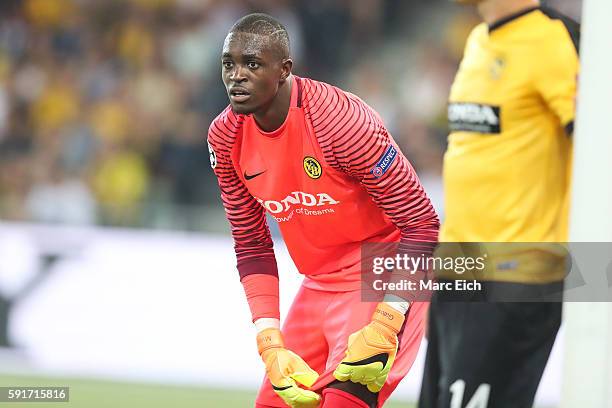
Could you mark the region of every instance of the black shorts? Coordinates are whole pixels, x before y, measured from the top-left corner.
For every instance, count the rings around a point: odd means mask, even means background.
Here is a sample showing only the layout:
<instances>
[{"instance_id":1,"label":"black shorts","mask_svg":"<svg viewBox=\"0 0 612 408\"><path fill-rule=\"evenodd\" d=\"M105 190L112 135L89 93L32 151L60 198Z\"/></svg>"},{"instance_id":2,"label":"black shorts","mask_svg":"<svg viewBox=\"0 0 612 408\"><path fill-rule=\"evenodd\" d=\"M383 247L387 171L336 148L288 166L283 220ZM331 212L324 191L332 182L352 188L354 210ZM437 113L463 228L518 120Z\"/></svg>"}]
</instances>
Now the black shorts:
<instances>
[{"instance_id":1,"label":"black shorts","mask_svg":"<svg viewBox=\"0 0 612 408\"><path fill-rule=\"evenodd\" d=\"M556 337L561 322L562 302L463 302L447 301L437 293L432 297L428 329L428 344L424 375L418 408L523 408L532 407L536 391Z\"/></svg>"}]
</instances>

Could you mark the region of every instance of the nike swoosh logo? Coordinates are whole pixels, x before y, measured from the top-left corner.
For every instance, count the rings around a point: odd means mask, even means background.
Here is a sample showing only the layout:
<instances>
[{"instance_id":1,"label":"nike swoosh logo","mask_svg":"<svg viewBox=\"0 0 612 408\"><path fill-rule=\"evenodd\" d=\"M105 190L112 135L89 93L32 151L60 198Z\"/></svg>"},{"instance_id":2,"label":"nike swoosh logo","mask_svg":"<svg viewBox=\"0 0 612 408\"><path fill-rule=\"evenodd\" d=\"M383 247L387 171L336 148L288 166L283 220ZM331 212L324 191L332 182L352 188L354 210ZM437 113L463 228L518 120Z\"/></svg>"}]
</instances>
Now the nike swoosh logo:
<instances>
[{"instance_id":1,"label":"nike swoosh logo","mask_svg":"<svg viewBox=\"0 0 612 408\"><path fill-rule=\"evenodd\" d=\"M244 176L246 180L250 180L264 173L266 170L250 175L247 174L245 170L244 175Z\"/></svg>"},{"instance_id":2,"label":"nike swoosh logo","mask_svg":"<svg viewBox=\"0 0 612 408\"><path fill-rule=\"evenodd\" d=\"M352 362L348 362L342 361L342 364L350 366L360 366L370 364L375 362L379 362L382 363L383 367L385 367L388 361L389 355L388 353L379 353L379 354L360 360Z\"/></svg>"}]
</instances>

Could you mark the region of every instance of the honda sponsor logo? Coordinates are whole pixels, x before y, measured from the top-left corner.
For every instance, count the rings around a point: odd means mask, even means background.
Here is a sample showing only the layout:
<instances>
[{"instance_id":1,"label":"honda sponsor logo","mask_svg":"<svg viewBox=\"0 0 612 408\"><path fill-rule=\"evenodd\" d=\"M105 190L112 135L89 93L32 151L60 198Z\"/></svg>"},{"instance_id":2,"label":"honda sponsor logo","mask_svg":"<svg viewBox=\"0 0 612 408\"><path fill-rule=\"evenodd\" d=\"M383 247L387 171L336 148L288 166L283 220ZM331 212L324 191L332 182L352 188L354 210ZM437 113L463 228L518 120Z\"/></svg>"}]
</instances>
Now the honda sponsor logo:
<instances>
[{"instance_id":1,"label":"honda sponsor logo","mask_svg":"<svg viewBox=\"0 0 612 408\"><path fill-rule=\"evenodd\" d=\"M500 107L490 105L471 103L451 103L448 107L448 116L449 126L451 131L462 131L493 134L497 134L501 132L500 115Z\"/></svg>"},{"instance_id":2,"label":"honda sponsor logo","mask_svg":"<svg viewBox=\"0 0 612 408\"><path fill-rule=\"evenodd\" d=\"M273 214L289 211L294 206L318 207L339 204L340 202L335 200L329 195L325 193L319 193L313 194L297 191L296 191L279 201L273 200L263 200L257 197L257 201L269 212Z\"/></svg>"}]
</instances>

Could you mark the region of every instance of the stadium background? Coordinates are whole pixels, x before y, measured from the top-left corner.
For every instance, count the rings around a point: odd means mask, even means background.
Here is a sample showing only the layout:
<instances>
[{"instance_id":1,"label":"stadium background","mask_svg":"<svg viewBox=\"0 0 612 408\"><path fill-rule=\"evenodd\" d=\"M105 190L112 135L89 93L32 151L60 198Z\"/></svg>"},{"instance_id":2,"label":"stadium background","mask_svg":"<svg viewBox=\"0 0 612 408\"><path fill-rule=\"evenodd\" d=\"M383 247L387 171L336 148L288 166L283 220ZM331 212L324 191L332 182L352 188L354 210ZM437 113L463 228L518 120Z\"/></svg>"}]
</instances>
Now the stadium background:
<instances>
[{"instance_id":1,"label":"stadium background","mask_svg":"<svg viewBox=\"0 0 612 408\"><path fill-rule=\"evenodd\" d=\"M221 302L237 309L229 326L237 336L236 347L249 347L249 318L238 289L230 241L204 139L209 123L228 103L220 79L219 51L226 32L236 19L251 11L265 11L284 21L291 35L295 73L335 84L362 97L381 114L393 135L415 167L438 212L443 215L440 173L446 135L446 99L468 32L479 21L472 10L446 1L356 0L269 0L255 1L227 0L3 0L0 4L0 347L0 386L28 382L73 384L73 406L103 407L175 405L217 407L249 406L239 398L251 398L258 379L210 381L222 360L212 364L202 356L220 351L183 345L218 329L208 313ZM281 245L281 267L286 275L284 301L299 282ZM553 0L547 3L579 20L581 0ZM199 370L179 364L168 374L167 365L155 365L161 349L165 362L191 357L202 366ZM105 256L83 255L82 242L90 243ZM225 283L232 287L211 305L212 293ZM66 260L78 256L81 264L66 274ZM163 338L163 347L147 347L152 338ZM192 320L184 326L172 323L188 315ZM87 341L87 347L76 351L73 344ZM142 322L146 304L154 311ZM103 363L121 359L130 366ZM131 326L116 323L136 317ZM253 374L262 370L255 358ZM151 255L165 252L163 261ZM167 353L182 348L190 353ZM410 374L418 383L420 371ZM555 402L553 388L547 401ZM188 279L179 272L190 270ZM411 390L400 395L410 399Z\"/></svg>"}]
</instances>

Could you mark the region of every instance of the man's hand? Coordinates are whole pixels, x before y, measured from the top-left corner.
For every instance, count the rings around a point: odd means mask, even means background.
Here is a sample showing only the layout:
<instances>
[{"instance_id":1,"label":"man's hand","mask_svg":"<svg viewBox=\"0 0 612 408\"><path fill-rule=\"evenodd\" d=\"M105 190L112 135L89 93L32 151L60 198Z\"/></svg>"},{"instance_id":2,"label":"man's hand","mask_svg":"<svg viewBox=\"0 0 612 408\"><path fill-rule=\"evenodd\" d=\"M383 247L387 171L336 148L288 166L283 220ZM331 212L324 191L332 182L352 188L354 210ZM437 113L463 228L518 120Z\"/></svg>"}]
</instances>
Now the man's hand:
<instances>
[{"instance_id":1,"label":"man's hand","mask_svg":"<svg viewBox=\"0 0 612 408\"><path fill-rule=\"evenodd\" d=\"M265 365L267 374L274 390L289 407L294 408L313 408L318 406L320 397L317 393L298 387L297 383L304 385L308 387L312 386L319 376L317 372L311 369L304 361L301 357L289 350L285 349L280 330L273 328L262 330L257 336L258 350Z\"/></svg>"},{"instance_id":2,"label":"man's hand","mask_svg":"<svg viewBox=\"0 0 612 408\"><path fill-rule=\"evenodd\" d=\"M397 352L398 344L397 336L404 322L404 315L386 303L380 302L377 307L370 323L360 330L349 336L346 356L334 372L334 377L340 381L350 381L366 385L371 392L379 392L384 384L394 361Z\"/></svg>"}]
</instances>

